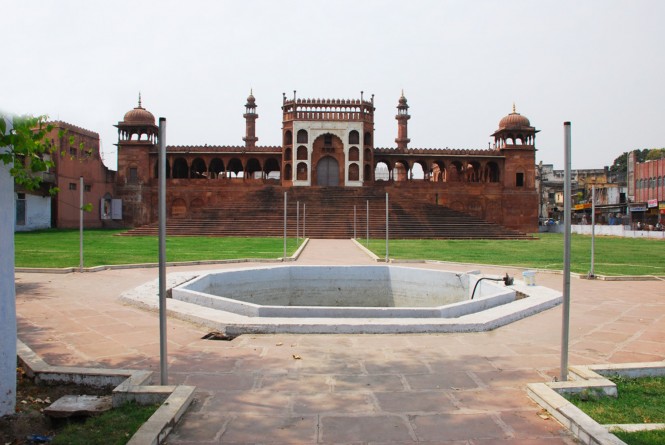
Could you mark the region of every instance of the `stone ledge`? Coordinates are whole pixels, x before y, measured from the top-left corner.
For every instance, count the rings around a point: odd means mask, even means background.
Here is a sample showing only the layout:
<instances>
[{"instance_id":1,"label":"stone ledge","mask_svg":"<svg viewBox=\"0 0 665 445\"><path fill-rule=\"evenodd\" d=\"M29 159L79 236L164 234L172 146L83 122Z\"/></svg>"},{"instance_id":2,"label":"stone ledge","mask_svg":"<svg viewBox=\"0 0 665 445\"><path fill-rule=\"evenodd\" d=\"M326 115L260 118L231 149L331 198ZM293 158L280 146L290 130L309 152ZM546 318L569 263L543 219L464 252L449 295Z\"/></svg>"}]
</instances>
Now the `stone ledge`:
<instances>
[{"instance_id":1,"label":"stone ledge","mask_svg":"<svg viewBox=\"0 0 665 445\"><path fill-rule=\"evenodd\" d=\"M145 423L141 426L128 443L132 445L157 445L162 443L185 412L193 400L195 387L182 385L174 386L150 386L145 384L151 379L153 373L149 371L137 370L74 367L50 366L26 345L22 341L17 339L17 355L20 363L25 367L27 375L35 378L36 382L65 383L73 383L98 387L115 386L112 392L112 403L115 408L128 401L134 401L141 405L146 405L160 403L161 405Z\"/></svg>"},{"instance_id":2,"label":"stone ledge","mask_svg":"<svg viewBox=\"0 0 665 445\"><path fill-rule=\"evenodd\" d=\"M600 425L561 395L561 393L578 393L586 390L599 391L609 396L616 396L616 386L604 376L623 376L632 378L650 376L660 376L665 375L665 362L656 362L592 365L590 366L574 366L570 368L570 375L575 380L564 382L537 383L527 384L527 394L537 403L546 410L564 426L570 430L582 443L589 445L622 445L626 444L610 432L615 430L633 431L665 428L664 424Z\"/></svg>"}]
</instances>

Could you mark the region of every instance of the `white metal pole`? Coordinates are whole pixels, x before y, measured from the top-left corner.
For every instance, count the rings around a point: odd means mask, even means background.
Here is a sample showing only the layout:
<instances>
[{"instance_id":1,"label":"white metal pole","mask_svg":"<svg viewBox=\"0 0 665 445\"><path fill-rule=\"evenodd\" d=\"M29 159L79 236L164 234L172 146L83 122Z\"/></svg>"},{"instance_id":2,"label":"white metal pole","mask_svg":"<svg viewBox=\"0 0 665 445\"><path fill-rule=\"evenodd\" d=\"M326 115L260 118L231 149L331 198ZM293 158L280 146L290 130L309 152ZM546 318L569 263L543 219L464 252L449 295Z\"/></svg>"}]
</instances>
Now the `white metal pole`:
<instances>
[{"instance_id":1,"label":"white metal pole","mask_svg":"<svg viewBox=\"0 0 665 445\"><path fill-rule=\"evenodd\" d=\"M564 122L564 229L564 256L563 287L563 306L562 329L561 367L560 371L561 375L561 381L567 381L568 377L568 358L569 336L570 300L570 261L571 239L571 204L572 200L571 191L571 122Z\"/></svg>"},{"instance_id":2,"label":"white metal pole","mask_svg":"<svg viewBox=\"0 0 665 445\"><path fill-rule=\"evenodd\" d=\"M303 203L303 239L307 238L306 237L306 203Z\"/></svg>"},{"instance_id":3,"label":"white metal pole","mask_svg":"<svg viewBox=\"0 0 665 445\"><path fill-rule=\"evenodd\" d=\"M284 230L283 236L284 240L283 241L283 258L285 261L287 254L287 192L284 192L284 219L283 223L284 227L283 232Z\"/></svg>"},{"instance_id":4,"label":"white metal pole","mask_svg":"<svg viewBox=\"0 0 665 445\"><path fill-rule=\"evenodd\" d=\"M159 121L158 145L159 143L158 186L158 206L159 264L159 310L160 332L160 381L161 385L168 385L167 342L166 275L166 169L166 146L165 142L166 124L166 119L160 116Z\"/></svg>"},{"instance_id":5,"label":"white metal pole","mask_svg":"<svg viewBox=\"0 0 665 445\"><path fill-rule=\"evenodd\" d=\"M592 206L591 225L592 223L591 232L591 264L589 276L591 278L595 278L595 235L595 185L592 185L592 193L591 197L592 201Z\"/></svg>"},{"instance_id":6,"label":"white metal pole","mask_svg":"<svg viewBox=\"0 0 665 445\"><path fill-rule=\"evenodd\" d=\"M296 244L298 244L299 234L299 221L300 217L299 210L299 201L296 202L297 206L296 225Z\"/></svg>"},{"instance_id":7,"label":"white metal pole","mask_svg":"<svg viewBox=\"0 0 665 445\"><path fill-rule=\"evenodd\" d=\"M83 242L83 228L84 208L83 210L84 202L84 181L83 176L80 176L79 186L80 188L80 193L79 226L79 249L80 253L79 258L79 271L83 272L84 265Z\"/></svg>"},{"instance_id":8,"label":"white metal pole","mask_svg":"<svg viewBox=\"0 0 665 445\"><path fill-rule=\"evenodd\" d=\"M385 203L386 207L385 209L386 213L386 249L385 261L388 262L389 260L389 196L387 192L386 194L386 199Z\"/></svg>"}]
</instances>

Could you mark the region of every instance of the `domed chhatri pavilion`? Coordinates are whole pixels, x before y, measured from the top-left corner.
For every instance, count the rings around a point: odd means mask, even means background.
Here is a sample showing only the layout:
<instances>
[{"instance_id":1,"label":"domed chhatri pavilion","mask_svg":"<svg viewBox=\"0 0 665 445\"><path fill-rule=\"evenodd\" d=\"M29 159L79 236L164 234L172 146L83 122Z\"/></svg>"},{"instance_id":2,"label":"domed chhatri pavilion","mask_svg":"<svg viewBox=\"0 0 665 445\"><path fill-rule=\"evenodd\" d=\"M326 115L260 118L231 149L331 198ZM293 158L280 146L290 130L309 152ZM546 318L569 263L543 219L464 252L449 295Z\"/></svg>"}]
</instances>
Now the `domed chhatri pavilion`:
<instances>
[{"instance_id":1,"label":"domed chhatri pavilion","mask_svg":"<svg viewBox=\"0 0 665 445\"><path fill-rule=\"evenodd\" d=\"M167 211L170 220L199 220L215 218L224 208L231 211L249 206L256 212L287 192L305 202L325 202L334 214L336 201L359 202L388 194L395 205L409 208L410 217L420 207L425 214L433 214L437 208L445 208L485 222L528 233L537 231L537 192L535 188L535 138L537 131L526 117L513 110L499 121L498 129L493 133L494 145L488 149L411 148L408 135L409 107L404 93L398 98L396 147L374 147L374 95L368 100L361 94L359 99L315 99L297 98L295 92L292 98L283 97L282 146L259 146L256 133L257 109L256 98L250 92L243 116L246 123L244 146L167 146ZM118 164L116 191L122 202L124 223L135 227L153 224L157 216L158 129L154 115L143 107L139 96L138 105L126 113L118 124Z\"/></svg>"}]
</instances>

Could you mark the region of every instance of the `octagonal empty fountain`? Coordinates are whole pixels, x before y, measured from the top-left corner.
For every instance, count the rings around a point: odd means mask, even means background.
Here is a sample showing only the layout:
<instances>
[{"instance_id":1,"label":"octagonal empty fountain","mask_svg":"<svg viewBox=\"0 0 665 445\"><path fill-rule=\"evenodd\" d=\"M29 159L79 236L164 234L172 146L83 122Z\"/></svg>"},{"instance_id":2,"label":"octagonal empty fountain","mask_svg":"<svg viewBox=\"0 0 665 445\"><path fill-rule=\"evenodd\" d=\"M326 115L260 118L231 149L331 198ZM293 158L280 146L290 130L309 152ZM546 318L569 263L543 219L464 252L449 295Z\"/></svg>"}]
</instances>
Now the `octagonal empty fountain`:
<instances>
[{"instance_id":1,"label":"octagonal empty fountain","mask_svg":"<svg viewBox=\"0 0 665 445\"><path fill-rule=\"evenodd\" d=\"M561 294L550 289L538 286L526 286L521 281L512 286L487 280L478 281L484 276L477 272L461 273L412 267L382 266L278 266L210 271L169 276L170 280L182 283L172 288L172 299L168 304L170 313L231 334L271 332L350 333L447 332L482 331L492 329L560 304Z\"/></svg>"}]
</instances>

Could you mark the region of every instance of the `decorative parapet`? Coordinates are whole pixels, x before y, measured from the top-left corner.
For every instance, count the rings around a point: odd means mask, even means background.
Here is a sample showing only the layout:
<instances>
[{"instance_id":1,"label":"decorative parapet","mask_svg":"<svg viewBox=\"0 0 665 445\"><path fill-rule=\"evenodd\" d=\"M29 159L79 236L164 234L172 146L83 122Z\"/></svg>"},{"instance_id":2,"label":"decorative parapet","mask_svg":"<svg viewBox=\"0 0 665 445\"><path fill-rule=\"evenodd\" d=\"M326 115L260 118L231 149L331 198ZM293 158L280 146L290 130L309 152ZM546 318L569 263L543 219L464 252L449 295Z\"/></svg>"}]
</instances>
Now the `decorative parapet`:
<instances>
[{"instance_id":1,"label":"decorative parapet","mask_svg":"<svg viewBox=\"0 0 665 445\"><path fill-rule=\"evenodd\" d=\"M282 146L257 146L249 148L244 145L240 146L229 146L207 145L180 145L176 146L166 146L167 153L268 153L281 154L282 150Z\"/></svg>"},{"instance_id":2,"label":"decorative parapet","mask_svg":"<svg viewBox=\"0 0 665 445\"><path fill-rule=\"evenodd\" d=\"M58 120L54 121L50 121L45 124L51 125L55 128L65 129L66 130L87 136L99 139L99 134L90 130L62 121Z\"/></svg>"},{"instance_id":3,"label":"decorative parapet","mask_svg":"<svg viewBox=\"0 0 665 445\"><path fill-rule=\"evenodd\" d=\"M410 148L406 149L382 147L374 148L374 155L409 155L420 154L429 156L433 155L456 156L472 156L495 157L504 157L502 153L498 150L476 149L463 149L441 148Z\"/></svg>"}]
</instances>

